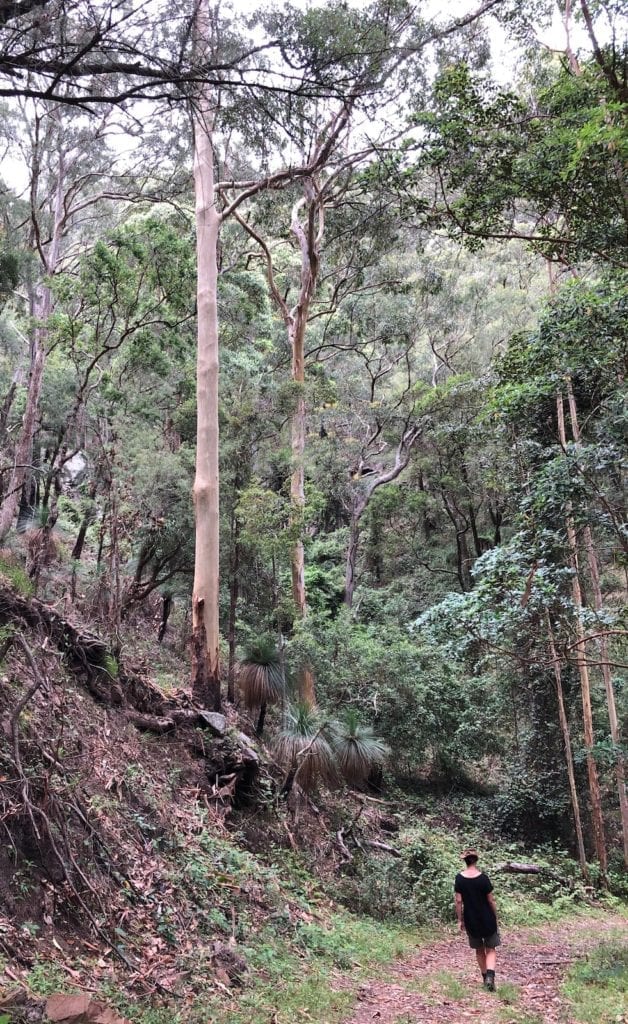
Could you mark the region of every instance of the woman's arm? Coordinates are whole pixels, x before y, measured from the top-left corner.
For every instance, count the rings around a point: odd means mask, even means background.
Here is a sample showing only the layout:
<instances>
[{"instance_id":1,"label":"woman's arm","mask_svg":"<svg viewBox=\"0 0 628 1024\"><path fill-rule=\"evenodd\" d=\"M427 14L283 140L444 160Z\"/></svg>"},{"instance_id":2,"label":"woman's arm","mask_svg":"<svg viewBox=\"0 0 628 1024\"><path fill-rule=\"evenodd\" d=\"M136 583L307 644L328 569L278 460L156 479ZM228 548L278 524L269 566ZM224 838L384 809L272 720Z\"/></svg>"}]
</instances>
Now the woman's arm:
<instances>
[{"instance_id":1,"label":"woman's arm","mask_svg":"<svg viewBox=\"0 0 628 1024\"><path fill-rule=\"evenodd\" d=\"M463 911L463 902L461 894L456 892L455 895L455 905L456 913L460 930L464 930Z\"/></svg>"},{"instance_id":2,"label":"woman's arm","mask_svg":"<svg viewBox=\"0 0 628 1024\"><path fill-rule=\"evenodd\" d=\"M492 892L487 894L487 900L495 916L497 922L497 911L496 902L494 896Z\"/></svg>"}]
</instances>

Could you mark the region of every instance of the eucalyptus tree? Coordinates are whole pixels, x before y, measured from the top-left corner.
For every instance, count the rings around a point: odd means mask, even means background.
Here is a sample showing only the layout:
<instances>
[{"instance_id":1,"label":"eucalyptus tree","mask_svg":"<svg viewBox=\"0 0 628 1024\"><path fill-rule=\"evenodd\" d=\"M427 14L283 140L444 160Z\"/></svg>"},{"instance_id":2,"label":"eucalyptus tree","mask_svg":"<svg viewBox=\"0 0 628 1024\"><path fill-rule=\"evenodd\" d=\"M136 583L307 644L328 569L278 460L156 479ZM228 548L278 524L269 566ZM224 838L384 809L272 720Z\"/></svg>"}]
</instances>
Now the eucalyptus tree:
<instances>
[{"instance_id":1,"label":"eucalyptus tree","mask_svg":"<svg viewBox=\"0 0 628 1024\"><path fill-rule=\"evenodd\" d=\"M33 439L46 359L55 342L48 322L55 306L51 280L64 266L68 266L86 243L87 224L92 229L94 217L111 218L111 201L117 161L108 143L113 129L110 108L101 108L99 120L87 122L84 114L58 104L24 100L20 112L13 112L5 126L9 146L16 159L21 160L26 178L27 208L21 217L19 207L12 228L30 254L29 271L24 280L24 295L19 313L29 334L28 352L24 354L28 379L24 412L11 458L11 465L6 467L0 512L0 536L5 536L11 526L21 491L31 472Z\"/></svg>"},{"instance_id":2,"label":"eucalyptus tree","mask_svg":"<svg viewBox=\"0 0 628 1024\"><path fill-rule=\"evenodd\" d=\"M406 3L394 5L375 3L365 13L337 7L310 13L299 28L307 46L320 47L322 38L334 39L332 52L342 52L350 38L359 40L348 68L351 79L342 102L316 106L301 104L288 127L288 139L301 171L302 185L293 191L294 200L289 218L289 229L298 253L295 280L278 284L278 263L285 262L285 252L274 244L275 225L269 229L260 224L254 207L247 217L236 211L238 221L258 246L266 267L269 292L286 327L291 357L291 377L296 389L291 425L292 471L290 488L295 520L302 517L305 504L305 452L306 428L305 371L306 332L311 317L331 317L343 293L350 290L362 269L350 263L336 270L336 279L322 277L325 224L330 211L354 200L352 177L355 167L380 145L390 145L391 129L384 127L377 143L362 136L359 122L388 101L400 88L399 74L410 57L424 45L420 28ZM307 611L303 536L298 536L293 549L291 570L293 599L298 617L304 618ZM314 679L307 665L300 672L300 697L305 703L315 703ZM399 56L405 48L405 59Z\"/></svg>"},{"instance_id":3,"label":"eucalyptus tree","mask_svg":"<svg viewBox=\"0 0 628 1024\"><path fill-rule=\"evenodd\" d=\"M193 603L193 685L198 693L208 693L216 707L220 701L219 658L218 650L219 632L218 609L219 601L218 424L218 321L217 317L218 241L221 222L264 188L277 188L300 176L306 183L306 200L309 204L307 222L311 237L307 239L298 216L299 204L295 209L292 228L300 234L303 258L318 257L308 247L314 243L313 226L316 216L316 202L312 180L325 164L330 150L345 128L355 99L350 97L332 117L327 134L306 157L297 172L290 166L270 176L263 175L249 182L228 182L216 185L214 178L214 144L216 97L208 83L201 88L193 107L195 146L195 178L198 274L198 360L197 383L198 422L197 441L197 470L194 488L196 515L196 552ZM306 304L305 316L293 316L296 373L302 375L302 359L298 356L315 278L305 266L302 275L300 305ZM202 4L196 12L195 26L197 53L211 53L213 25L208 4ZM295 429L293 444L296 455L300 444L299 431ZM221 194L227 196L220 211L215 198ZM294 492L299 491L298 468L295 472ZM304 608L304 592L301 584L300 597L300 606ZM309 683L309 699L314 697Z\"/></svg>"}]
</instances>

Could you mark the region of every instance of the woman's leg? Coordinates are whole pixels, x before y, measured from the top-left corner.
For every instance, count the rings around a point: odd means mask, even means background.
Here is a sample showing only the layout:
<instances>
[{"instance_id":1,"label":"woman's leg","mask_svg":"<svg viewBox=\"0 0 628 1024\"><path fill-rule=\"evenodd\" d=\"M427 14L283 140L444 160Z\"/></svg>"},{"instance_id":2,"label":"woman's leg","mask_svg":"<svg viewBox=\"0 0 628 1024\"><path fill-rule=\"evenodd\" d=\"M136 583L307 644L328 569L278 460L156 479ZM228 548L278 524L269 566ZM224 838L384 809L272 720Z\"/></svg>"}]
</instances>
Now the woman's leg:
<instances>
[{"instance_id":1,"label":"woman's leg","mask_svg":"<svg viewBox=\"0 0 628 1024\"><path fill-rule=\"evenodd\" d=\"M495 979L496 957L496 952L495 948L486 948L485 952L486 968L486 975L484 979L484 984L489 991L495 991Z\"/></svg>"}]
</instances>

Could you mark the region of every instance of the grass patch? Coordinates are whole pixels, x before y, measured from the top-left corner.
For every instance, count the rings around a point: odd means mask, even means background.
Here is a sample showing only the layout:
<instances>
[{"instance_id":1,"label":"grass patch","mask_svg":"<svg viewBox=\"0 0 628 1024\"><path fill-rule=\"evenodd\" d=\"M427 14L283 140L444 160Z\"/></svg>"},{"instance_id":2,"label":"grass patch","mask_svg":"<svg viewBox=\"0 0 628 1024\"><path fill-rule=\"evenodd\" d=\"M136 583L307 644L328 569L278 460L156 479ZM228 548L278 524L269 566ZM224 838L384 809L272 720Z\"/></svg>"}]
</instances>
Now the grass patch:
<instances>
[{"instance_id":1,"label":"grass patch","mask_svg":"<svg viewBox=\"0 0 628 1024\"><path fill-rule=\"evenodd\" d=\"M430 980L430 988L436 990L438 994L452 1000L463 1000L468 994L468 986L464 985L459 979L449 972L444 970L434 974Z\"/></svg>"},{"instance_id":2,"label":"grass patch","mask_svg":"<svg viewBox=\"0 0 628 1024\"><path fill-rule=\"evenodd\" d=\"M624 939L619 934L602 942L590 955L586 960L572 966L563 985L562 991L570 1001L574 1018L583 1024L610 1024L623 1019L623 1015L628 1011L628 947Z\"/></svg>"},{"instance_id":3,"label":"grass patch","mask_svg":"<svg viewBox=\"0 0 628 1024\"><path fill-rule=\"evenodd\" d=\"M520 990L518 986L512 983L506 981L499 984L497 990L499 1000L506 1005L511 1006L519 1002L520 996Z\"/></svg>"},{"instance_id":4,"label":"grass patch","mask_svg":"<svg viewBox=\"0 0 628 1024\"><path fill-rule=\"evenodd\" d=\"M28 597L32 596L34 592L34 585L25 570L20 566L8 559L0 558L0 577L3 577L13 589L23 596Z\"/></svg>"},{"instance_id":5,"label":"grass patch","mask_svg":"<svg viewBox=\"0 0 628 1024\"><path fill-rule=\"evenodd\" d=\"M343 914L333 914L325 924L300 923L290 936L279 935L272 927L267 927L255 937L255 943L240 948L250 968L244 989L226 1004L224 999L199 999L190 1021L198 1024L267 1024L276 1010L278 1024L303 1021L337 1024L346 1017L355 1001L355 990L363 978L374 966L388 962L409 952L416 942L416 935ZM351 986L336 990L333 984L333 970L351 972Z\"/></svg>"},{"instance_id":6,"label":"grass patch","mask_svg":"<svg viewBox=\"0 0 628 1024\"><path fill-rule=\"evenodd\" d=\"M301 969L295 975L282 978L280 982L255 984L250 990L245 990L235 1006L218 1010L205 1006L199 1015L194 1017L195 1024L268 1024L277 1010L277 1024L290 1024L294 1022L324 1022L328 1024L337 1024L346 1017L354 1001L354 995L350 992L333 990L327 968L321 964L306 972Z\"/></svg>"}]
</instances>

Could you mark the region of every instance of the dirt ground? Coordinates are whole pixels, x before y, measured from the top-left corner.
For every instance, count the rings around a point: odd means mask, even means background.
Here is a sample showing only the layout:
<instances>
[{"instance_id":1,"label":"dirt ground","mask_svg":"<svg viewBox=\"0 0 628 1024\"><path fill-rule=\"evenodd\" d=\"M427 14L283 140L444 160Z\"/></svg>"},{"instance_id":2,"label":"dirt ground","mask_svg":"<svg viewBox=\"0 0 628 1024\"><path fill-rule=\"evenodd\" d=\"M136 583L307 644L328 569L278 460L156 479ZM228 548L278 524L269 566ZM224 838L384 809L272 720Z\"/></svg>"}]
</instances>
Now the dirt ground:
<instances>
[{"instance_id":1,"label":"dirt ground","mask_svg":"<svg viewBox=\"0 0 628 1024\"><path fill-rule=\"evenodd\" d=\"M569 1006L559 991L561 981L570 964L581 958L607 934L624 932L628 944L628 920L611 915L603 918L582 918L548 926L504 931L498 955L496 978L497 991L491 994L483 989L474 954L461 934L442 940L387 969L385 977L375 978L362 986L354 1013L343 1024L464 1024L468 1021L477 1024L574 1024Z\"/></svg>"}]
</instances>

